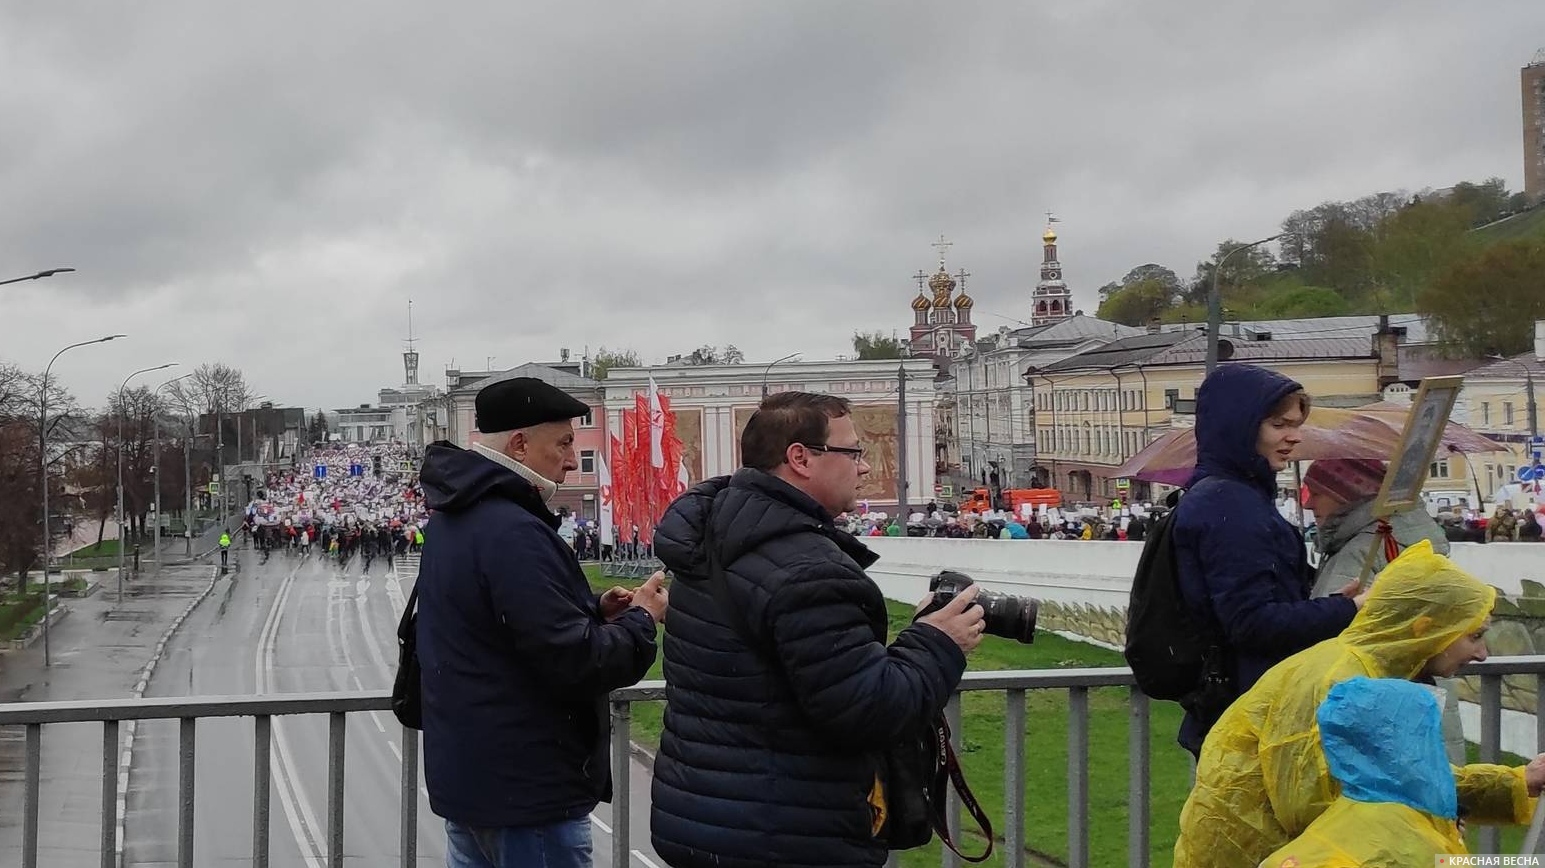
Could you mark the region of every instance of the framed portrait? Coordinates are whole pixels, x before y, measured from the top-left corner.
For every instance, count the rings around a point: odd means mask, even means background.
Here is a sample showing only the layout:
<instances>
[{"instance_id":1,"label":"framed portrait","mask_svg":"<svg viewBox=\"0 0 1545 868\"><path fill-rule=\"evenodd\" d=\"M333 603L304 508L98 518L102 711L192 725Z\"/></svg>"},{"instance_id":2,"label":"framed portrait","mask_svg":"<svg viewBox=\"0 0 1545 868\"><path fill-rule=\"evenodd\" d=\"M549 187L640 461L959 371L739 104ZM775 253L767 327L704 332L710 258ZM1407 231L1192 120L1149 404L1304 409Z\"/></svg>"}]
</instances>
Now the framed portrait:
<instances>
[{"instance_id":1,"label":"framed portrait","mask_svg":"<svg viewBox=\"0 0 1545 868\"><path fill-rule=\"evenodd\" d=\"M1407 508L1420 505L1422 488L1461 388L1463 377L1423 378L1413 400L1399 445L1390 460L1380 491L1373 504L1373 516L1385 517Z\"/></svg>"}]
</instances>

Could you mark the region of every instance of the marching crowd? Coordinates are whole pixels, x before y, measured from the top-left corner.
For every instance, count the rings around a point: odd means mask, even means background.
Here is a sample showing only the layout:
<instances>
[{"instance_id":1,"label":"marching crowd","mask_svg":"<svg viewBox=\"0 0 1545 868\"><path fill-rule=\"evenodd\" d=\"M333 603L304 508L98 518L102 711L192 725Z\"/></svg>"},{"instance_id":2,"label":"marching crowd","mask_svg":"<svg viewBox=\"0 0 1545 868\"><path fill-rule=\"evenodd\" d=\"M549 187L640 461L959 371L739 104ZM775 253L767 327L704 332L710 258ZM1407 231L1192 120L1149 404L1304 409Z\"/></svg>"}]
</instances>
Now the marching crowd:
<instances>
[{"instance_id":1,"label":"marching crowd","mask_svg":"<svg viewBox=\"0 0 1545 868\"><path fill-rule=\"evenodd\" d=\"M424 544L423 530L428 515L413 467L413 457L405 445L343 445L320 447L289 472L270 474L258 496L246 508L243 529L265 560L275 551L302 558L314 554L335 560L342 567L359 555L365 574L377 558L385 558L389 565L394 557L417 550Z\"/></svg>"}]
</instances>

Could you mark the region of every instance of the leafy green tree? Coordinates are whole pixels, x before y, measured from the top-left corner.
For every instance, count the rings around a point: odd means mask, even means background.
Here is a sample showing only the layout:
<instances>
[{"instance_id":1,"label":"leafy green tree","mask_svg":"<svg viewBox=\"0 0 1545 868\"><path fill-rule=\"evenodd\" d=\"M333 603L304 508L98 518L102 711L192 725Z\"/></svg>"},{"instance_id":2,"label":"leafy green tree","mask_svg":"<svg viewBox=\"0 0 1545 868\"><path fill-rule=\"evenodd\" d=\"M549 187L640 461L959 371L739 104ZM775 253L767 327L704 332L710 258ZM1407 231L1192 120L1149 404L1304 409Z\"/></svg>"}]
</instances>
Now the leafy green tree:
<instances>
[{"instance_id":1,"label":"leafy green tree","mask_svg":"<svg viewBox=\"0 0 1545 868\"><path fill-rule=\"evenodd\" d=\"M1330 288L1296 284L1292 285L1280 285L1265 295L1250 311L1251 318L1262 319L1293 319L1344 315L1350 312L1350 306L1342 294Z\"/></svg>"},{"instance_id":2,"label":"leafy green tree","mask_svg":"<svg viewBox=\"0 0 1545 868\"><path fill-rule=\"evenodd\" d=\"M1417 297L1418 311L1431 317L1439 337L1463 353L1476 356L1489 353L1516 354L1531 347L1534 321L1545 319L1545 240L1506 240L1449 267Z\"/></svg>"},{"instance_id":3,"label":"leafy green tree","mask_svg":"<svg viewBox=\"0 0 1545 868\"><path fill-rule=\"evenodd\" d=\"M610 350L603 346L590 361L589 376L597 380L604 380L611 368L637 367L641 365L638 353L634 350Z\"/></svg>"},{"instance_id":4,"label":"leafy green tree","mask_svg":"<svg viewBox=\"0 0 1545 868\"><path fill-rule=\"evenodd\" d=\"M859 360L897 359L903 357L899 339L893 336L888 336L879 331L869 332L859 332L855 331L853 335L853 348Z\"/></svg>"},{"instance_id":5,"label":"leafy green tree","mask_svg":"<svg viewBox=\"0 0 1545 868\"><path fill-rule=\"evenodd\" d=\"M1100 304L1097 313L1098 318L1131 326L1144 326L1174 306L1175 288L1163 280L1155 278L1137 281L1114 292Z\"/></svg>"},{"instance_id":6,"label":"leafy green tree","mask_svg":"<svg viewBox=\"0 0 1545 868\"><path fill-rule=\"evenodd\" d=\"M1384 310L1414 310L1417 295L1441 273L1473 252L1475 242L1469 234L1470 212L1467 207L1449 200L1416 201L1381 223L1370 254L1371 277Z\"/></svg>"}]
</instances>

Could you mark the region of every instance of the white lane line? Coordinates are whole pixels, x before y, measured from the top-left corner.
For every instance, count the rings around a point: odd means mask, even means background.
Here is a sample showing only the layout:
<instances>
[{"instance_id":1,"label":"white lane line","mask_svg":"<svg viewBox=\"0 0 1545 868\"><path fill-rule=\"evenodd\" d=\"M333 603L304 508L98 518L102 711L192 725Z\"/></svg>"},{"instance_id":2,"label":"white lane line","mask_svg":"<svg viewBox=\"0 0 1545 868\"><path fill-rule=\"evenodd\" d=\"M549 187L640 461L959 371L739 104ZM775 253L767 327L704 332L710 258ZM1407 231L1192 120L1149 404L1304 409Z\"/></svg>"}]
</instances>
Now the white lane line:
<instances>
[{"instance_id":1,"label":"white lane line","mask_svg":"<svg viewBox=\"0 0 1545 868\"><path fill-rule=\"evenodd\" d=\"M272 719L272 732L275 742L271 768L282 807L293 836L308 868L323 868L322 849L312 831L322 829L305 795L296 784L295 764L285 731L286 727L282 715ZM304 561L286 576L276 596L259 637L254 666L255 680L259 695L271 692L274 684L274 646L279 622L295 578Z\"/></svg>"},{"instance_id":2,"label":"white lane line","mask_svg":"<svg viewBox=\"0 0 1545 868\"><path fill-rule=\"evenodd\" d=\"M632 856L637 859L649 868L661 868L657 864L636 848L630 851Z\"/></svg>"}]
</instances>

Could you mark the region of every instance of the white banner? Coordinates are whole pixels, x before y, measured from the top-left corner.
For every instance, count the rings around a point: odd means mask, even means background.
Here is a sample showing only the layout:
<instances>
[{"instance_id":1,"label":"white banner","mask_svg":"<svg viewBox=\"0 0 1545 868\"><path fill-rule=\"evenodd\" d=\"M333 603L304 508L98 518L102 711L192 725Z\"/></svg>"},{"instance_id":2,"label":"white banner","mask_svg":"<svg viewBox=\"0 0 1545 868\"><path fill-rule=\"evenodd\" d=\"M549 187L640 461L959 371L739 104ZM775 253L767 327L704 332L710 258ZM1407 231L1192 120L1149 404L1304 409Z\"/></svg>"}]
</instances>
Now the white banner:
<instances>
[{"instance_id":1,"label":"white banner","mask_svg":"<svg viewBox=\"0 0 1545 868\"><path fill-rule=\"evenodd\" d=\"M600 527L600 544L604 546L614 545L613 527L614 523L612 481L610 470L604 453L598 455L598 480L599 496L598 519Z\"/></svg>"}]
</instances>

